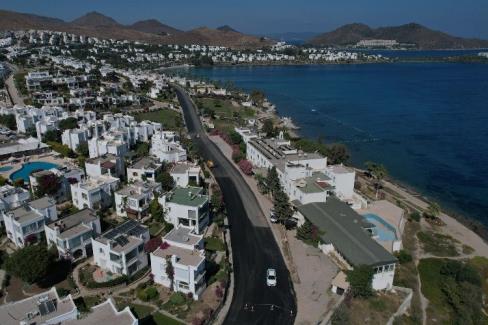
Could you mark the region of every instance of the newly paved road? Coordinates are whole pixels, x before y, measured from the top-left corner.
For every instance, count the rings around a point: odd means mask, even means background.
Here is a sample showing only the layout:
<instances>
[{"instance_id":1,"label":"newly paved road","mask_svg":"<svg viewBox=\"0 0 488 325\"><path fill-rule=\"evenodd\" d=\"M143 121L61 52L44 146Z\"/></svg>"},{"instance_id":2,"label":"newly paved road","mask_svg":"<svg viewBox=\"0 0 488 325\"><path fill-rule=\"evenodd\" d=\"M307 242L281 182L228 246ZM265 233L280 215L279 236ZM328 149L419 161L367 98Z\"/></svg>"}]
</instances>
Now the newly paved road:
<instances>
[{"instance_id":1,"label":"newly paved road","mask_svg":"<svg viewBox=\"0 0 488 325\"><path fill-rule=\"evenodd\" d=\"M208 138L204 132L194 106L189 97L183 89L175 87L181 105L183 109L185 121L191 137L205 160L211 159L216 163L213 172L222 190L229 218L234 263L233 267L235 282L233 299L224 324L293 324L296 313L296 303L292 282L279 248L258 204L254 195L238 171L232 166L215 145ZM278 285L274 287L267 287L266 282L266 268L276 268Z\"/></svg>"}]
</instances>

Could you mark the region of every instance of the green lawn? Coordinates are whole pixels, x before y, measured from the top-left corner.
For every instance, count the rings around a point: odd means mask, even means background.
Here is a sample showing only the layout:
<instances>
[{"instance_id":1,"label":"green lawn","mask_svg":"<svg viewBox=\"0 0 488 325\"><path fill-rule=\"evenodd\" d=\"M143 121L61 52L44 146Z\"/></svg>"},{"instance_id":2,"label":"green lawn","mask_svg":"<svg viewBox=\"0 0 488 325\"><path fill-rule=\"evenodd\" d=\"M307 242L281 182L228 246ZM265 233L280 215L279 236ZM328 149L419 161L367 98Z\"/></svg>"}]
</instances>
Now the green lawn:
<instances>
[{"instance_id":1,"label":"green lawn","mask_svg":"<svg viewBox=\"0 0 488 325\"><path fill-rule=\"evenodd\" d=\"M458 241L450 236L430 231L421 232L423 231L417 233L417 236L421 243L422 247L426 253L432 254L436 256L445 257L454 257L459 255L457 248Z\"/></svg>"},{"instance_id":2,"label":"green lawn","mask_svg":"<svg viewBox=\"0 0 488 325\"><path fill-rule=\"evenodd\" d=\"M203 98L198 100L199 106L201 108L204 110L206 109L210 109L214 111L216 115L222 118L233 118L238 116L244 118L252 118L256 115L254 109L246 107L240 106L236 106L232 105L231 101L227 100L216 99L210 98Z\"/></svg>"},{"instance_id":3,"label":"green lawn","mask_svg":"<svg viewBox=\"0 0 488 325\"><path fill-rule=\"evenodd\" d=\"M176 130L178 127L183 125L181 113L168 109L163 109L163 110L147 112L135 115L136 120L139 122L145 120L161 123L165 129L172 130Z\"/></svg>"},{"instance_id":4,"label":"green lawn","mask_svg":"<svg viewBox=\"0 0 488 325\"><path fill-rule=\"evenodd\" d=\"M153 320L155 324L160 325L181 325L184 324L170 317L165 315L158 312L156 312L153 316Z\"/></svg>"},{"instance_id":5,"label":"green lawn","mask_svg":"<svg viewBox=\"0 0 488 325\"><path fill-rule=\"evenodd\" d=\"M209 238L205 238L205 249L211 251L225 251L225 245L223 241L219 238L215 237L207 237Z\"/></svg>"},{"instance_id":6,"label":"green lawn","mask_svg":"<svg viewBox=\"0 0 488 325\"><path fill-rule=\"evenodd\" d=\"M136 304L130 304L130 307L133 312L138 319L142 319L150 315L154 310L154 308L148 306Z\"/></svg>"},{"instance_id":7,"label":"green lawn","mask_svg":"<svg viewBox=\"0 0 488 325\"><path fill-rule=\"evenodd\" d=\"M158 233L164 226L162 223L156 222L154 222L149 225L149 231L151 236L153 237L157 235Z\"/></svg>"}]
</instances>

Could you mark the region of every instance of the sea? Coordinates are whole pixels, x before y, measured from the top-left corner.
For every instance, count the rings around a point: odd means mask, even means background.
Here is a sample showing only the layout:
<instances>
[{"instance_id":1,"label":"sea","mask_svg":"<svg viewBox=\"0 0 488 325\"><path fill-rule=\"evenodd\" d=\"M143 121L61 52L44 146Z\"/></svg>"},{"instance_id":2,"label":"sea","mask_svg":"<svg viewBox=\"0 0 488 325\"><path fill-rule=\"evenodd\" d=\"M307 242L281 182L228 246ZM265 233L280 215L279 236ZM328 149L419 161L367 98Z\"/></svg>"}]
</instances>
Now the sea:
<instances>
[{"instance_id":1,"label":"sea","mask_svg":"<svg viewBox=\"0 0 488 325\"><path fill-rule=\"evenodd\" d=\"M200 78L232 83L245 90L261 89L277 107L278 115L291 117L300 128L299 135L331 143L338 142L346 144L351 155L350 164L362 168L367 160L384 164L392 178L433 200L452 213L477 220L488 227L488 64L474 63L395 62L391 63L329 65L275 66L244 66L192 68L186 72ZM416 51L394 52L398 54L424 57L429 54Z\"/></svg>"}]
</instances>

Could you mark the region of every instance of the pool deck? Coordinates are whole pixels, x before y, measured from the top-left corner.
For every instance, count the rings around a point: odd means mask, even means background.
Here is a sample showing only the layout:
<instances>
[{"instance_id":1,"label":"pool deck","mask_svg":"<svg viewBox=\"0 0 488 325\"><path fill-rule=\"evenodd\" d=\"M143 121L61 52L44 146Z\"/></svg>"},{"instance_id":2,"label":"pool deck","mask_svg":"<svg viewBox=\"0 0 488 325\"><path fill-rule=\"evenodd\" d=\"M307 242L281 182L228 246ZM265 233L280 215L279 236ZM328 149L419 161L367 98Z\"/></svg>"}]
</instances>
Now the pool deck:
<instances>
[{"instance_id":1,"label":"pool deck","mask_svg":"<svg viewBox=\"0 0 488 325\"><path fill-rule=\"evenodd\" d=\"M376 215L382 219L394 228L396 233L396 237L401 241L402 236L404 228L405 222L404 210L397 206L392 203L385 200L381 200L370 203L366 209L362 209L357 211L359 214L364 215L371 214ZM378 243L384 247L391 252L392 250L393 241L382 241L378 240Z\"/></svg>"},{"instance_id":2,"label":"pool deck","mask_svg":"<svg viewBox=\"0 0 488 325\"><path fill-rule=\"evenodd\" d=\"M55 156L54 154L45 154L41 155L35 155L29 156L23 159L22 158L16 159L21 162L13 163L6 161L0 163L0 167L11 166L12 169L5 171L0 171L0 175L5 178L9 178L11 174L12 174L21 169L24 164L26 163L38 161L47 162L56 164L60 166L65 166L70 165L69 160Z\"/></svg>"}]
</instances>

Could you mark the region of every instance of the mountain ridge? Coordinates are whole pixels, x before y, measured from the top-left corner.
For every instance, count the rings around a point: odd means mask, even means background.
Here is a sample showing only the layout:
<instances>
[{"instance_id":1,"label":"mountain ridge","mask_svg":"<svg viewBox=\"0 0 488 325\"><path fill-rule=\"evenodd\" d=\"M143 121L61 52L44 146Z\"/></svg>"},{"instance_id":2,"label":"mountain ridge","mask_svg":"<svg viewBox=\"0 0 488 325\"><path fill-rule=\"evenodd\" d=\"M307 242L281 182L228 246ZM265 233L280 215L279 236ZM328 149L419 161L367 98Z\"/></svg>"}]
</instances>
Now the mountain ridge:
<instances>
[{"instance_id":1,"label":"mountain ridge","mask_svg":"<svg viewBox=\"0 0 488 325\"><path fill-rule=\"evenodd\" d=\"M396 40L400 43L405 43L414 44L420 49L457 49L484 48L488 47L488 40L469 38L456 37L443 32L431 29L417 23L411 23L395 26L389 26L374 28L362 23L351 23L339 27L332 31L320 34L307 41L308 44L319 46L342 46L353 45L361 40L372 39L383 39Z\"/></svg>"}]
</instances>

